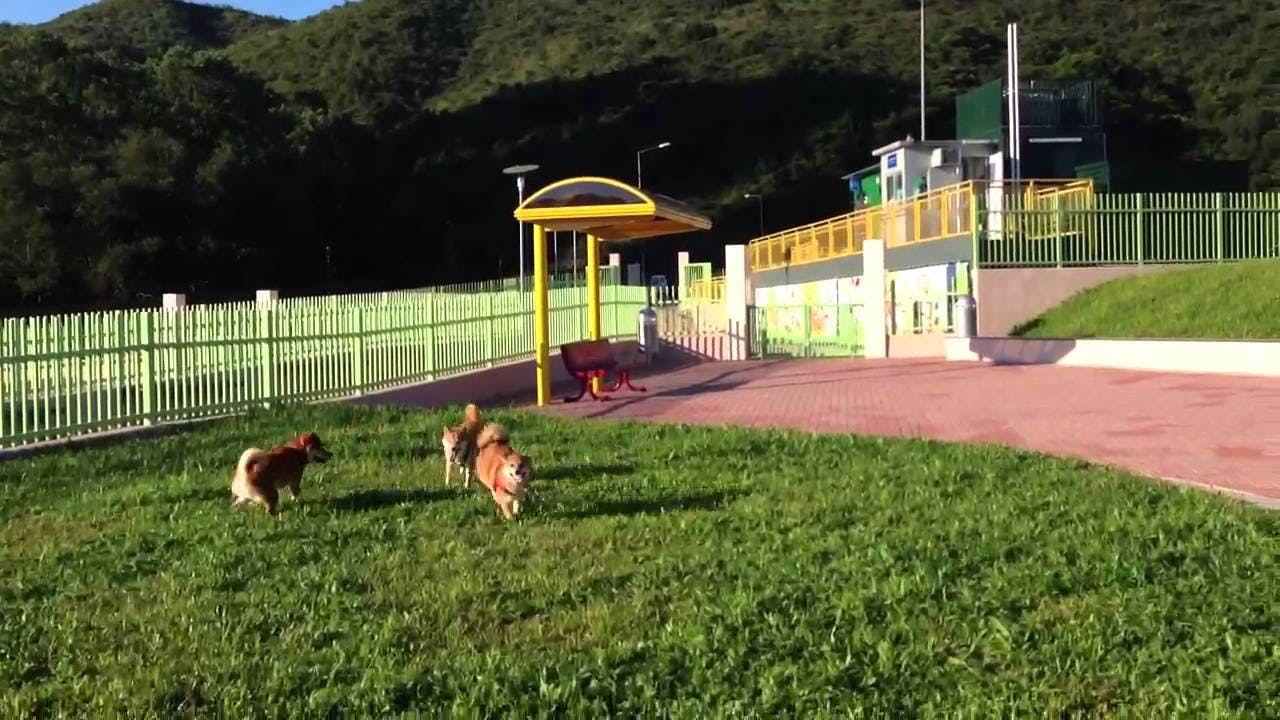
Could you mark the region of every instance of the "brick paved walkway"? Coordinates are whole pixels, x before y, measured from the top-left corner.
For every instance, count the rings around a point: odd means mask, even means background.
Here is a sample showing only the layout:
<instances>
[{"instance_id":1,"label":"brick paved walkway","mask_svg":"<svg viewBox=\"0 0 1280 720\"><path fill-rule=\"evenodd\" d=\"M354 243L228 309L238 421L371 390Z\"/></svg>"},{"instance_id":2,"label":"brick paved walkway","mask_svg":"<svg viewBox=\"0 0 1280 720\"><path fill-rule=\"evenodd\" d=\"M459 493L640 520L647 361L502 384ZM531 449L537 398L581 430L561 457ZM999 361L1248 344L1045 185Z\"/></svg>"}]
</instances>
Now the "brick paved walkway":
<instances>
[{"instance_id":1,"label":"brick paved walkway","mask_svg":"<svg viewBox=\"0 0 1280 720\"><path fill-rule=\"evenodd\" d=\"M1259 378L1134 372L1046 366L995 366L927 360L884 361L836 359L701 364L643 379L650 392L642 396L623 391L608 403L557 404L547 411L563 415L775 427L999 443L1121 466L1145 475L1249 494L1255 502L1280 507L1280 380Z\"/></svg>"}]
</instances>

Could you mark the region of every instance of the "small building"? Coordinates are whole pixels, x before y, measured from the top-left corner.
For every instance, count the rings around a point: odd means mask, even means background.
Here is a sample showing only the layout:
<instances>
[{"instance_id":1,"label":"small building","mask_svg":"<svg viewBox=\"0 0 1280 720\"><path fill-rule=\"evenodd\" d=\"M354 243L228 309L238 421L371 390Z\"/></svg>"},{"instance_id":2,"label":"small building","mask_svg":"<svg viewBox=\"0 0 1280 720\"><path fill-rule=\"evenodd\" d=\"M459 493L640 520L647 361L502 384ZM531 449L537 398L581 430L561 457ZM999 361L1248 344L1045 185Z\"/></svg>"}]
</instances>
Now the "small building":
<instances>
[{"instance_id":1,"label":"small building","mask_svg":"<svg viewBox=\"0 0 1280 720\"><path fill-rule=\"evenodd\" d=\"M883 198L885 202L901 201L914 196L966 181L987 179L991 177L989 166L992 157L998 150L997 144L988 140L938 140L920 141L909 137L873 150L872 155L879 159L879 172L883 187Z\"/></svg>"},{"instance_id":2,"label":"small building","mask_svg":"<svg viewBox=\"0 0 1280 720\"><path fill-rule=\"evenodd\" d=\"M1106 148L1103 115L1094 81L1058 81L1026 80L1018 85L1019 134L1021 138L1019 177L1026 179L1067 178L1092 178L1099 191L1109 188L1110 170ZM1005 79L996 79L956 97L956 137L962 140L981 140L994 143L1002 160L998 179L1011 177L1012 169L1008 160L1011 140L1008 113L1008 90Z\"/></svg>"},{"instance_id":3,"label":"small building","mask_svg":"<svg viewBox=\"0 0 1280 720\"><path fill-rule=\"evenodd\" d=\"M847 182L850 195L851 206L855 210L879 206L882 202L882 190L880 168L880 164L875 164L860 169L840 177Z\"/></svg>"}]
</instances>

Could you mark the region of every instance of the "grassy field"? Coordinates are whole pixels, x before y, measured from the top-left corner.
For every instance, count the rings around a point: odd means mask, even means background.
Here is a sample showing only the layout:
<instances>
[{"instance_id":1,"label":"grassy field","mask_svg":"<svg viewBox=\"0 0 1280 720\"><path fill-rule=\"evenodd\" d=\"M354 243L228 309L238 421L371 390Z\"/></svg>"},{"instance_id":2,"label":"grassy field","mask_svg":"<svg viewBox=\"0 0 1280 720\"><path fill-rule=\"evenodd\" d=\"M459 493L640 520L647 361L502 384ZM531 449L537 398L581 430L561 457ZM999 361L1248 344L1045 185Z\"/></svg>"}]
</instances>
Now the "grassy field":
<instances>
[{"instance_id":1,"label":"grassy field","mask_svg":"<svg viewBox=\"0 0 1280 720\"><path fill-rule=\"evenodd\" d=\"M383 716L409 710L479 717L570 716L793 717L858 716L857 709L898 716L1276 717L1280 710L1280 515L1082 464L994 448L850 437L562 421L523 414L500 415L539 469L526 517L504 525L480 491L443 488L438 442L442 414L332 406L209 424L189 433L36 456L0 465L0 716L68 715ZM228 510L230 469L243 446L275 443L303 429L317 429L336 458L308 471L303 501L277 516Z\"/></svg>"},{"instance_id":2,"label":"grassy field","mask_svg":"<svg viewBox=\"0 0 1280 720\"><path fill-rule=\"evenodd\" d=\"M1014 335L1060 338L1187 338L1240 339L1280 339L1280 262L1267 260L1196 267L1144 276L1114 280L1082 292L1015 330Z\"/></svg>"}]
</instances>

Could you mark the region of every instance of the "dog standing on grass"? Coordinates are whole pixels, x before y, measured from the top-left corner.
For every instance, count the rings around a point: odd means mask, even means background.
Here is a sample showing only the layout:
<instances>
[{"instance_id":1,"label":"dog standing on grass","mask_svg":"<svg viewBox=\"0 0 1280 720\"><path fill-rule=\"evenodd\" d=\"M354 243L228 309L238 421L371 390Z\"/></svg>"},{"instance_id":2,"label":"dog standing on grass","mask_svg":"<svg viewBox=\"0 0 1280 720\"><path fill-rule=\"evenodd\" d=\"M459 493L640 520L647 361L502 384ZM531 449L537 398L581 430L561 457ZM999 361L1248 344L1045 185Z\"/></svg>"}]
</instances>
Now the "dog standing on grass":
<instances>
[{"instance_id":1,"label":"dog standing on grass","mask_svg":"<svg viewBox=\"0 0 1280 720\"><path fill-rule=\"evenodd\" d=\"M464 487L468 486L474 470L477 451L477 440L484 426L484 422L476 405L468 404L465 409L463 423L454 427L444 426L441 438L442 448L445 460L445 477L446 487L451 484L452 468L456 465L462 469Z\"/></svg>"},{"instance_id":2,"label":"dog standing on grass","mask_svg":"<svg viewBox=\"0 0 1280 720\"><path fill-rule=\"evenodd\" d=\"M330 459L331 453L324 448L318 436L312 432L308 432L268 452L257 448L249 448L242 453L232 479L232 509L238 509L246 504L255 503L263 505L272 516L278 512L280 488L288 488L292 497L296 500L300 499L302 477L305 466L311 462L325 463Z\"/></svg>"},{"instance_id":3,"label":"dog standing on grass","mask_svg":"<svg viewBox=\"0 0 1280 720\"><path fill-rule=\"evenodd\" d=\"M497 424L488 424L480 433L476 441L477 453L475 461L476 474L480 481L490 492L499 511L505 519L509 520L520 513L532 474L531 461L512 447L507 431Z\"/></svg>"}]
</instances>

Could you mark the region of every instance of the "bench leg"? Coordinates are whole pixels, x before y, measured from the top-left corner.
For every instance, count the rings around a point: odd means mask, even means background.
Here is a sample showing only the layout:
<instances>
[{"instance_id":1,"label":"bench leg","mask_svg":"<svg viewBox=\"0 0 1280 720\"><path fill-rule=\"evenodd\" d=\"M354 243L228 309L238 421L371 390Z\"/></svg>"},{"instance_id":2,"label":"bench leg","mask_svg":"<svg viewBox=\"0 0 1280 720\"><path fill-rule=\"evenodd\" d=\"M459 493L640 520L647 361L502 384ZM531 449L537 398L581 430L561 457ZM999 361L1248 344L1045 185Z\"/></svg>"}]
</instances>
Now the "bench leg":
<instances>
[{"instance_id":1,"label":"bench leg","mask_svg":"<svg viewBox=\"0 0 1280 720\"><path fill-rule=\"evenodd\" d=\"M590 374L583 374L579 373L574 375L578 380L580 385L579 392L575 397L565 397L563 401L567 403L578 402L590 389ZM596 393L592 392L593 399Z\"/></svg>"},{"instance_id":2,"label":"bench leg","mask_svg":"<svg viewBox=\"0 0 1280 720\"><path fill-rule=\"evenodd\" d=\"M625 383L628 388L633 391L642 393L647 391L645 387L638 387L632 384L629 370L620 370L619 384Z\"/></svg>"},{"instance_id":3,"label":"bench leg","mask_svg":"<svg viewBox=\"0 0 1280 720\"><path fill-rule=\"evenodd\" d=\"M630 371L626 369L619 369L617 379L612 385L607 388L608 391L613 392L618 390L625 384L627 388L637 392L646 392L645 387L638 387L632 384L630 377Z\"/></svg>"}]
</instances>

